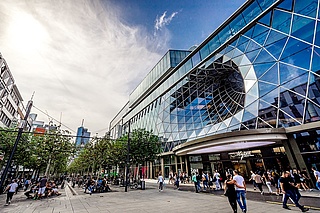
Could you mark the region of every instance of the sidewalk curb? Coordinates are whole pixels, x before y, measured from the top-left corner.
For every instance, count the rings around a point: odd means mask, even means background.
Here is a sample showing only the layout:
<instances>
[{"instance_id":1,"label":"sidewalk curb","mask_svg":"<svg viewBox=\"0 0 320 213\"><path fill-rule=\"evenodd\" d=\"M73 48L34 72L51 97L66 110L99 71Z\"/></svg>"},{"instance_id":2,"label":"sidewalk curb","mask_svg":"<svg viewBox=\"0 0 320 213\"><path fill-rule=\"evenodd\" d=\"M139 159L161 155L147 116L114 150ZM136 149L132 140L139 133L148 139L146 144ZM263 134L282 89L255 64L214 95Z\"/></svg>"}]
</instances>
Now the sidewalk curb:
<instances>
[{"instance_id":1,"label":"sidewalk curb","mask_svg":"<svg viewBox=\"0 0 320 213\"><path fill-rule=\"evenodd\" d=\"M68 187L72 193L73 195L77 195L79 194L75 191L76 190L72 188L68 182L66 182L66 183Z\"/></svg>"}]
</instances>

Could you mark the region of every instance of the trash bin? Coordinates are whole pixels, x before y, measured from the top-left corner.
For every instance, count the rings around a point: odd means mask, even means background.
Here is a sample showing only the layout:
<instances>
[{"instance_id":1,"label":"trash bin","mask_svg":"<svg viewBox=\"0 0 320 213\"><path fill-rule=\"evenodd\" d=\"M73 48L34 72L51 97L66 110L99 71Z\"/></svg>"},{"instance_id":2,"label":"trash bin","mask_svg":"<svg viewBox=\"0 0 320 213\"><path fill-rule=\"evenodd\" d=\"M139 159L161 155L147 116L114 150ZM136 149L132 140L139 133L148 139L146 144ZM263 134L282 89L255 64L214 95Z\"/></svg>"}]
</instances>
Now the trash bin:
<instances>
[{"instance_id":1,"label":"trash bin","mask_svg":"<svg viewBox=\"0 0 320 213\"><path fill-rule=\"evenodd\" d=\"M145 181L141 181L141 190L145 190Z\"/></svg>"}]
</instances>

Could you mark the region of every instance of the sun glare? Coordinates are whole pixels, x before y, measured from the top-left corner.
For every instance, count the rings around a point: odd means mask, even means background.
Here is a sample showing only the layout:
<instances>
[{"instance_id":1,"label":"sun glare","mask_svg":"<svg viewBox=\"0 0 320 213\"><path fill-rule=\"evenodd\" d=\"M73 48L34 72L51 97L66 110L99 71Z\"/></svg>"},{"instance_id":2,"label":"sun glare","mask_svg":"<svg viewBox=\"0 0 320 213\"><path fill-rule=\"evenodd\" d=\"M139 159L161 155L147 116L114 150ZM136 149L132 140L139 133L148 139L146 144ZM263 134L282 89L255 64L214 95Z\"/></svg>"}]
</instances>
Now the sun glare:
<instances>
[{"instance_id":1,"label":"sun glare","mask_svg":"<svg viewBox=\"0 0 320 213\"><path fill-rule=\"evenodd\" d=\"M44 27L35 19L30 15L25 13L19 13L14 16L10 25L8 29L9 39L11 41L11 45L15 46L17 48L21 51L27 51L29 52L35 50L39 50L46 40L48 36L46 31Z\"/></svg>"}]
</instances>

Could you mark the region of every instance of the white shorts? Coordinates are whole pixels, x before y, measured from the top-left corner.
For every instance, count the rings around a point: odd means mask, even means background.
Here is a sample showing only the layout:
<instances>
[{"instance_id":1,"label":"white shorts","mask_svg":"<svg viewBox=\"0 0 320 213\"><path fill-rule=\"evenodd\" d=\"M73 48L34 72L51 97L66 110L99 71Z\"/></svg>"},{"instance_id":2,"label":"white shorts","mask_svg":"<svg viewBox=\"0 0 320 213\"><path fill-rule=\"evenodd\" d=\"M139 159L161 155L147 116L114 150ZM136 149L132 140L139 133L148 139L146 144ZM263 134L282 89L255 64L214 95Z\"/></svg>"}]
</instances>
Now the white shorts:
<instances>
[{"instance_id":1,"label":"white shorts","mask_svg":"<svg viewBox=\"0 0 320 213\"><path fill-rule=\"evenodd\" d=\"M43 188L39 188L38 193L39 195L42 194L40 195L44 194L46 187L41 187Z\"/></svg>"}]
</instances>

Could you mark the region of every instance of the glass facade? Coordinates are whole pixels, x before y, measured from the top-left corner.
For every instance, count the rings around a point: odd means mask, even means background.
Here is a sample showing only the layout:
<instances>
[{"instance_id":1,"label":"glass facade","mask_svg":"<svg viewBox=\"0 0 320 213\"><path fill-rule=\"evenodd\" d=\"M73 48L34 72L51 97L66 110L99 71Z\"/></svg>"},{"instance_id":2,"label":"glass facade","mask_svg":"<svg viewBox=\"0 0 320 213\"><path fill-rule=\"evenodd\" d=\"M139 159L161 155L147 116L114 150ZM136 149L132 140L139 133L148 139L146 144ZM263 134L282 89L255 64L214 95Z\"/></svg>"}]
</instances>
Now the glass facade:
<instances>
[{"instance_id":1,"label":"glass facade","mask_svg":"<svg viewBox=\"0 0 320 213\"><path fill-rule=\"evenodd\" d=\"M162 142L164 152L169 152L179 145L211 136L229 132L256 129L281 129L293 128L297 126L306 126L320 121L320 15L319 8L320 0L252 0L247 2L227 20L202 43L191 52L180 57L176 64L169 69L156 75L154 79L147 82L148 87L144 86L146 79L136 88L149 88L148 93L138 92L132 93L125 114L110 126L111 137L118 137L127 132L129 122L131 129L143 128L159 136ZM320 137L319 128L313 132L313 141L298 142L301 135L293 135L306 162L315 161L310 156L310 152L319 152L318 141ZM277 155L270 148L270 156ZM148 76L152 75L153 70Z\"/></svg>"}]
</instances>

